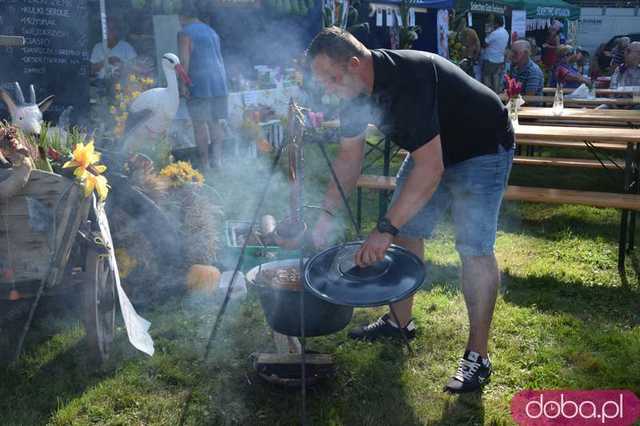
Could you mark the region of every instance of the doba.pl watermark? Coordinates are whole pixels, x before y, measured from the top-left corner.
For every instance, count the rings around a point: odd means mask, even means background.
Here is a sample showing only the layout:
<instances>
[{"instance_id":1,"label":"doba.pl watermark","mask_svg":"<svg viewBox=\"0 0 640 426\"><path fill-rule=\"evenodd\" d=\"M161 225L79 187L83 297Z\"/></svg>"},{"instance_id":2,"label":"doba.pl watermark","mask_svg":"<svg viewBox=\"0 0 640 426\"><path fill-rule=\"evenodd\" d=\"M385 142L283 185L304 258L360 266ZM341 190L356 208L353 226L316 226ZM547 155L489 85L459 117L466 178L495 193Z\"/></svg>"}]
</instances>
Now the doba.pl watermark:
<instances>
[{"instance_id":1,"label":"doba.pl watermark","mask_svg":"<svg viewBox=\"0 0 640 426\"><path fill-rule=\"evenodd\" d=\"M511 401L511 409L514 420L522 426L563 425L590 426L600 425L613 426L624 426L631 425L640 418L640 401L633 392L626 390L602 390L586 391L552 390L547 391L525 390L516 394Z\"/></svg>"}]
</instances>

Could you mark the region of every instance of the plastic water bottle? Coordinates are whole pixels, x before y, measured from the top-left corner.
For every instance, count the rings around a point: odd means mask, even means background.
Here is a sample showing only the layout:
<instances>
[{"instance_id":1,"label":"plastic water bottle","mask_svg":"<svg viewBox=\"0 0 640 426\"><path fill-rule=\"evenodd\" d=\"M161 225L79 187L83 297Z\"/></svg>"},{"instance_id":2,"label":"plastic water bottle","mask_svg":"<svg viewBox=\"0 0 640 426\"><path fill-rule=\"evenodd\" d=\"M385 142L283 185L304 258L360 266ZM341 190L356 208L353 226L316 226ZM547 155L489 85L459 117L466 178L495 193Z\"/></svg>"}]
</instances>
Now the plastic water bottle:
<instances>
[{"instance_id":1,"label":"plastic water bottle","mask_svg":"<svg viewBox=\"0 0 640 426\"><path fill-rule=\"evenodd\" d=\"M583 74L585 78L590 78L590 65L588 62L584 64L583 69Z\"/></svg>"},{"instance_id":2,"label":"plastic water bottle","mask_svg":"<svg viewBox=\"0 0 640 426\"><path fill-rule=\"evenodd\" d=\"M564 106L563 103L563 94L562 85L558 82L556 89L553 106L552 107L552 114L555 116L559 116L562 114Z\"/></svg>"}]
</instances>

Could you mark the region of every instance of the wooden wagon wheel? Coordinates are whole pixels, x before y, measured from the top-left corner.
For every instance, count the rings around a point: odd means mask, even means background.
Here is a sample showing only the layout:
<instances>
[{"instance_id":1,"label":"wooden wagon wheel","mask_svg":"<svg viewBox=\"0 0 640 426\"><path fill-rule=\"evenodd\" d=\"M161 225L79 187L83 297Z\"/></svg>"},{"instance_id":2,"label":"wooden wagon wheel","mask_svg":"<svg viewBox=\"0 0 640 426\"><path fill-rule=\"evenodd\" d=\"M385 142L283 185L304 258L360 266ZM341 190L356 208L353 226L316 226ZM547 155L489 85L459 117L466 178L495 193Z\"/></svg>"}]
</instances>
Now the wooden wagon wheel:
<instances>
[{"instance_id":1,"label":"wooden wagon wheel","mask_svg":"<svg viewBox=\"0 0 640 426\"><path fill-rule=\"evenodd\" d=\"M87 244L85 262L85 269L87 281L84 285L83 304L86 310L85 325L89 349L93 357L98 363L102 363L108 358L115 331L116 295L114 272L110 267L108 255L90 244Z\"/></svg>"}]
</instances>

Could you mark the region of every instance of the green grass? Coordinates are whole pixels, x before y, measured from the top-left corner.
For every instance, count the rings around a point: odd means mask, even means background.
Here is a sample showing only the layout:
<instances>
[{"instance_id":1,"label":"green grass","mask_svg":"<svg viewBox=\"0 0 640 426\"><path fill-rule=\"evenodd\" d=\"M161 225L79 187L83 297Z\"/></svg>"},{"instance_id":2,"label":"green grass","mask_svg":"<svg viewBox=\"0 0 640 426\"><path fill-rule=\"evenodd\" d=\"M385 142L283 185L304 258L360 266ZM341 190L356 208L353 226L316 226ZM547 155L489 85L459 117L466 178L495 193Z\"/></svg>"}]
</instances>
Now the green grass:
<instances>
[{"instance_id":1,"label":"green grass","mask_svg":"<svg viewBox=\"0 0 640 426\"><path fill-rule=\"evenodd\" d=\"M313 424L340 425L511 424L510 400L519 390L562 388L580 389L627 388L640 395L640 286L633 268L636 256L628 260L628 285L623 285L617 272L618 211L584 207L505 203L496 248L502 273L502 285L494 318L491 345L495 376L483 393L458 397L442 393L442 386L454 370L467 336L466 312L458 281L459 260L455 251L449 222L443 223L426 249L428 281L416 297L415 315L419 330L411 356L398 344L387 342L371 344L348 341L345 329L337 334L308 340L309 348L336 355L338 377L308 392L308 414ZM130 347L121 324L111 360L98 372L87 362L78 304L67 302L64 309L46 309L37 317L20 365L0 368L0 413L2 425L177 425L182 419L186 425L260 425L299 424L300 393L273 387L256 378L248 358L252 352L273 350L269 332L256 295L251 294L244 302L230 306L208 360L201 359L219 305L214 302L194 303L192 299L177 296L145 308L141 313L151 321L157 354L148 358ZM229 216L249 217L266 172L259 166L209 180L227 198ZM264 211L282 214L286 193L280 176ZM326 181L328 173L312 151L307 153L309 182ZM552 179L562 177L535 169L514 169L513 179ZM366 227L371 227L377 210L377 195L365 194ZM352 324L364 323L376 317L383 309L357 309ZM585 171L572 184L614 185ZM322 190L308 188L306 202L317 203ZM255 170L259 180L248 175ZM191 393L187 412L184 405Z\"/></svg>"}]
</instances>

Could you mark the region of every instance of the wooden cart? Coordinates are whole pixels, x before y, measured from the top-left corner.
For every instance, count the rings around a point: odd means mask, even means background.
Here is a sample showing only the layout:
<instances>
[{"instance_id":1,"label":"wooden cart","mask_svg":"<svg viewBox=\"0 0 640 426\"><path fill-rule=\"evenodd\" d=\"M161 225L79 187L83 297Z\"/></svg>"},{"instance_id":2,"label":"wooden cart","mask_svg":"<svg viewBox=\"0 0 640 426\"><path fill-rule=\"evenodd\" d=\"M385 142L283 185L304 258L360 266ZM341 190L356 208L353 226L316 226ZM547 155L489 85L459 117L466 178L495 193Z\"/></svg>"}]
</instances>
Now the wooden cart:
<instances>
[{"instance_id":1,"label":"wooden cart","mask_svg":"<svg viewBox=\"0 0 640 426\"><path fill-rule=\"evenodd\" d=\"M18 355L32 317L41 295L75 291L80 291L89 350L98 363L107 359L114 334L116 294L114 272L109 265L108 250L98 226L93 205L93 197L85 197L82 188L70 178L38 170L33 170L26 185L16 194L8 199L0 199L0 300L31 299L31 311L25 328L18 344Z\"/></svg>"}]
</instances>

